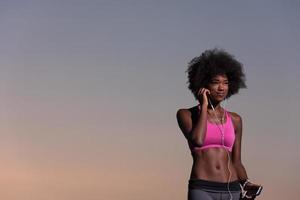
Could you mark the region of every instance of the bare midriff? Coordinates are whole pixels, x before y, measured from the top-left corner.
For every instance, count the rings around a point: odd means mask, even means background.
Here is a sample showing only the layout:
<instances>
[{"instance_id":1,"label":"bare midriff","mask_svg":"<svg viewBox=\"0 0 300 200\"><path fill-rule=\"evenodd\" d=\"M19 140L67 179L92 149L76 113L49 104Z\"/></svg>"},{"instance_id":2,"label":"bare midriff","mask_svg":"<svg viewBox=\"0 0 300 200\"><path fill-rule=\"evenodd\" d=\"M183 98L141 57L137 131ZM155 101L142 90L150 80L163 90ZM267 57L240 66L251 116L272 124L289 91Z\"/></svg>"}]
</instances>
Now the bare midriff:
<instances>
[{"instance_id":1,"label":"bare midriff","mask_svg":"<svg viewBox=\"0 0 300 200\"><path fill-rule=\"evenodd\" d=\"M232 158L231 152L227 153L226 149L218 147L211 147L213 148L209 148L195 151L192 153L193 159L193 164L190 176L190 179L200 179L218 182L228 182L228 179L230 175L228 168L228 153L229 153L230 159ZM236 170L233 165L231 160L229 164L229 168L231 172L231 177L229 181L229 182L234 181L238 179Z\"/></svg>"}]
</instances>

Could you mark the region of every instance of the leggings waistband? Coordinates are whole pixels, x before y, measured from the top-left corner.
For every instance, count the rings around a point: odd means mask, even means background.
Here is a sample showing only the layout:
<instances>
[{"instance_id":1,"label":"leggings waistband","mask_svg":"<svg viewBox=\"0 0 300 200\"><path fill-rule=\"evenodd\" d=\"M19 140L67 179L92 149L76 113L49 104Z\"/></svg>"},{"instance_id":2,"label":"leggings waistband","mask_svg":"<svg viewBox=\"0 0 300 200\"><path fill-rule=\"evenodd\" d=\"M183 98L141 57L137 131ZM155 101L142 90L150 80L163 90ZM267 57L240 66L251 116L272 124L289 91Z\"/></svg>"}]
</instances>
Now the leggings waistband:
<instances>
[{"instance_id":1,"label":"leggings waistband","mask_svg":"<svg viewBox=\"0 0 300 200\"><path fill-rule=\"evenodd\" d=\"M238 180L230 182L229 183L229 187L228 187L228 183L226 181L225 183L221 182L210 181L201 179L190 179L188 184L188 188L191 189L202 189L220 191L228 191L228 189L229 188L230 191L239 191L241 190L240 185Z\"/></svg>"}]
</instances>

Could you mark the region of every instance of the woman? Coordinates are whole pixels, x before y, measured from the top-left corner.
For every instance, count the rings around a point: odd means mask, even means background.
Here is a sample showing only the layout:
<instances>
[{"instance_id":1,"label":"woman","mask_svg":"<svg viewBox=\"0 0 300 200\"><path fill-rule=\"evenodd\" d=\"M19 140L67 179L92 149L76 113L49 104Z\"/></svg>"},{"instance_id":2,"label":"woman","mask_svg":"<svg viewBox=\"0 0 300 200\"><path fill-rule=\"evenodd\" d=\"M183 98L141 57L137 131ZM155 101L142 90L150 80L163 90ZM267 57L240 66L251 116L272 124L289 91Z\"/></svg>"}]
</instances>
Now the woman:
<instances>
[{"instance_id":1,"label":"woman","mask_svg":"<svg viewBox=\"0 0 300 200\"><path fill-rule=\"evenodd\" d=\"M189 87L195 98L199 101L199 105L186 109L179 109L177 112L177 120L180 128L188 142L189 147L193 158L193 165L191 171L188 187L188 200L214 200L229 199L236 200L247 193L243 190L247 187L249 199L254 199L255 195L250 194L251 190L256 192L260 186L250 182L245 169L241 161L242 120L240 116L236 113L227 111L220 103L238 92L240 88L246 88L245 79L242 64L224 50L218 49L207 50L198 57L195 58L190 62L187 70Z\"/></svg>"}]
</instances>

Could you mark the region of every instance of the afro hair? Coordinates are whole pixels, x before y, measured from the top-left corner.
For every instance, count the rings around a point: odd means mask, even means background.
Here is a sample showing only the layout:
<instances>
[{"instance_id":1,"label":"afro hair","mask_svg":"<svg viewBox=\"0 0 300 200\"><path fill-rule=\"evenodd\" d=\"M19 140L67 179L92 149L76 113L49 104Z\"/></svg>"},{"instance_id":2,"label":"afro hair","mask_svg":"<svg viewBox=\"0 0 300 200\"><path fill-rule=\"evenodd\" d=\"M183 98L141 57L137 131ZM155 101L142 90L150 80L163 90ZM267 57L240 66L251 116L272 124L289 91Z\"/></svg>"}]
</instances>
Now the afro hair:
<instances>
[{"instance_id":1,"label":"afro hair","mask_svg":"<svg viewBox=\"0 0 300 200\"><path fill-rule=\"evenodd\" d=\"M192 59L189 63L186 73L188 73L188 86L197 101L197 93L200 88L207 87L210 82L212 78L218 75L226 74L229 82L229 89L228 94L226 98L228 98L233 95L238 93L240 88L246 88L245 79L245 75L243 71L243 65L238 61L234 57L234 56L222 49L216 48L204 51L201 55Z\"/></svg>"}]
</instances>

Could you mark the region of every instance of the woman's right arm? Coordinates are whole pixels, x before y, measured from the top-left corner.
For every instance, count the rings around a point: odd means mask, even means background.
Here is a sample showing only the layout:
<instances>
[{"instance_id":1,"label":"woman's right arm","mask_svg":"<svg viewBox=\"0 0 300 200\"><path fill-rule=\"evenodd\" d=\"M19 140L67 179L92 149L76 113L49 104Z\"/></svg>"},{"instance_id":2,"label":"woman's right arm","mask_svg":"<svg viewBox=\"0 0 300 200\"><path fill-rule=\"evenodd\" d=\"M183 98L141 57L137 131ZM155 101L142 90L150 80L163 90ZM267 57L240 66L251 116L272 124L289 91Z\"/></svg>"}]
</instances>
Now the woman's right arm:
<instances>
[{"instance_id":1,"label":"woman's right arm","mask_svg":"<svg viewBox=\"0 0 300 200\"><path fill-rule=\"evenodd\" d=\"M211 94L209 90L205 88L200 88L197 94L199 102L200 100L201 107L198 106L198 111L200 116L197 119L196 123L193 126L192 121L191 112L187 109L180 109L178 110L176 115L178 124L186 139L191 142L194 146L202 146L206 134L207 126L207 111L208 101L207 94Z\"/></svg>"}]
</instances>

